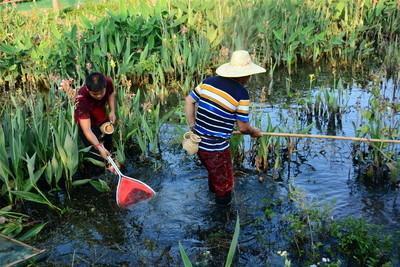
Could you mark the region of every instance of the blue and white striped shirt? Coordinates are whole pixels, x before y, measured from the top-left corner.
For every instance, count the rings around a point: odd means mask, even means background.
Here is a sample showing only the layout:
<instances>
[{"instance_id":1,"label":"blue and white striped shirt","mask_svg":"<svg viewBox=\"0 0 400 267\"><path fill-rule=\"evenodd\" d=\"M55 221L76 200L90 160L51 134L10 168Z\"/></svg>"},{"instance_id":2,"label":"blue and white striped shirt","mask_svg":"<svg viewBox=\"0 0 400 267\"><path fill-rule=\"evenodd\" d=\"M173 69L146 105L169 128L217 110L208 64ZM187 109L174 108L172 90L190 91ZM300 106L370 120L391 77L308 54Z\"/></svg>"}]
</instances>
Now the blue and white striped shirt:
<instances>
[{"instance_id":1,"label":"blue and white striped shirt","mask_svg":"<svg viewBox=\"0 0 400 267\"><path fill-rule=\"evenodd\" d=\"M222 151L229 147L229 140L231 136L235 122L238 120L245 122L249 122L249 105L250 103L248 91L239 83L231 79L219 76L207 78L190 93L192 97L197 103L196 119L194 129L196 133L200 135L202 139L199 145L199 150L212 151Z\"/></svg>"}]
</instances>

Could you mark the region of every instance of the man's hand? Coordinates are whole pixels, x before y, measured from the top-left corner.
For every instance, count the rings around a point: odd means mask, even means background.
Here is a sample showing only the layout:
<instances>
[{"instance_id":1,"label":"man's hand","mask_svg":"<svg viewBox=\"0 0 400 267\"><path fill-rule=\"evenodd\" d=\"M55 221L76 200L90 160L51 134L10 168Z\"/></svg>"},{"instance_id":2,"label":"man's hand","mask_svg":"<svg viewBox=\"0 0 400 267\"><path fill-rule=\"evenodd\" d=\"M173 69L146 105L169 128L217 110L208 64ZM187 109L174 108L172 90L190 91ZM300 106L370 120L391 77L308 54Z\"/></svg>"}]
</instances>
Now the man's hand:
<instances>
[{"instance_id":1,"label":"man's hand","mask_svg":"<svg viewBox=\"0 0 400 267\"><path fill-rule=\"evenodd\" d=\"M116 119L116 117L115 112L110 112L109 116L109 120L113 125L115 123Z\"/></svg>"},{"instance_id":2,"label":"man's hand","mask_svg":"<svg viewBox=\"0 0 400 267\"><path fill-rule=\"evenodd\" d=\"M250 137L257 138L262 136L262 132L257 128L251 128L253 129L250 135L252 136Z\"/></svg>"},{"instance_id":3,"label":"man's hand","mask_svg":"<svg viewBox=\"0 0 400 267\"><path fill-rule=\"evenodd\" d=\"M105 159L108 158L106 157L111 155L109 151L101 144L97 146L96 146L101 156Z\"/></svg>"},{"instance_id":4,"label":"man's hand","mask_svg":"<svg viewBox=\"0 0 400 267\"><path fill-rule=\"evenodd\" d=\"M243 134L248 134L252 137L255 138L260 137L262 136L262 132L257 128L252 127L248 122L243 122L239 120L237 120L238 128L239 126L239 131Z\"/></svg>"}]
</instances>

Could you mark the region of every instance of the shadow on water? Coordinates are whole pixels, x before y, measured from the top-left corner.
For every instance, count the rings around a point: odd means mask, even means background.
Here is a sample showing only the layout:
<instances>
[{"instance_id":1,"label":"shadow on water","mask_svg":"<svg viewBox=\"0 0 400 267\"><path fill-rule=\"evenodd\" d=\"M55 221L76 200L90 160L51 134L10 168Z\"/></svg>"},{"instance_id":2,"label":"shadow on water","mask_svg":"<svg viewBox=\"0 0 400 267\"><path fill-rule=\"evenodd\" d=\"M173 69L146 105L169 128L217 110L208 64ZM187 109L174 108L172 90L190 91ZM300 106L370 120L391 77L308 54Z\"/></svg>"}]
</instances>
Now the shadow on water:
<instances>
[{"instance_id":1,"label":"shadow on water","mask_svg":"<svg viewBox=\"0 0 400 267\"><path fill-rule=\"evenodd\" d=\"M241 250L236 259L237 266L283 266L283 260L276 252L287 248L287 237L283 234L287 225L284 216L293 212L294 205L288 197L288 183L306 192L308 199L316 202L321 206L332 205L334 218L343 218L349 216L362 217L371 222L389 227L400 227L400 217L398 191L386 188L368 188L357 181L351 155L351 143L346 141L316 140L300 140L296 152L292 156L289 164L284 164L281 171L282 179L278 181L268 177L260 184L259 174L249 168L237 174L233 204L229 209L217 209L213 196L208 190L206 170L197 164L195 158L187 156L177 147L170 147L178 137L172 128L163 135L163 160L161 168L157 170L144 166L129 165L126 175L146 181L158 194L153 200L139 204L128 210L120 210L115 203L115 180L111 193L98 193L90 188L83 188L78 192L74 193L71 210L62 220L54 223L54 227L42 234L36 245L49 250L49 256L42 266L63 265L86 266L90 265L125 266L183 266L177 242L181 242L192 262L199 266L220 266L224 263L232 237L237 213L240 217L241 229L239 242ZM281 123L279 112L289 115L288 106L295 104L300 95L289 98L283 92L285 77L279 77L274 85L270 99L265 103L260 103L260 109L271 117L273 123ZM360 105L367 105L368 93L356 83L348 82L350 98L349 106ZM357 113L353 108L342 117L341 128L334 134L350 136L354 135L352 123ZM313 70L306 69L299 74L299 81L292 80L292 91L301 91L308 87L308 76ZM259 89L271 81L257 79L250 85L253 92L253 103L258 97ZM321 72L319 79L324 83L333 79L328 72ZM326 134L325 130L313 127L311 133ZM115 179L107 174L106 181Z\"/></svg>"}]
</instances>

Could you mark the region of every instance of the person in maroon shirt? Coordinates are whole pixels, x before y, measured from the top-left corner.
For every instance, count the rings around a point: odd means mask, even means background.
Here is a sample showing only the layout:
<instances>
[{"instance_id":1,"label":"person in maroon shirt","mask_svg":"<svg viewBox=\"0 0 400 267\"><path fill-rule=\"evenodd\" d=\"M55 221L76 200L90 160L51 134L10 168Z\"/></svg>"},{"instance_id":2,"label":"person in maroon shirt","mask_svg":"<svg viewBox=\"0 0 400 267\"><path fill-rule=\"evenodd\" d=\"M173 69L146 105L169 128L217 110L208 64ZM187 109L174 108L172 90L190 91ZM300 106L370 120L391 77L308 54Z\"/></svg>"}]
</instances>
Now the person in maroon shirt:
<instances>
[{"instance_id":1,"label":"person in maroon shirt","mask_svg":"<svg viewBox=\"0 0 400 267\"><path fill-rule=\"evenodd\" d=\"M79 127L79 135L85 146L91 146L100 154L102 158L106 158L111 153L109 152L112 148L112 134L102 134L100 127L103 123L108 122L115 123L116 120L115 109L116 104L114 86L111 78L105 76L101 73L95 71L86 77L84 86L78 90L75 100L75 107L74 118ZM108 104L109 112L107 115L106 106ZM99 156L97 159L101 159Z\"/></svg>"}]
</instances>

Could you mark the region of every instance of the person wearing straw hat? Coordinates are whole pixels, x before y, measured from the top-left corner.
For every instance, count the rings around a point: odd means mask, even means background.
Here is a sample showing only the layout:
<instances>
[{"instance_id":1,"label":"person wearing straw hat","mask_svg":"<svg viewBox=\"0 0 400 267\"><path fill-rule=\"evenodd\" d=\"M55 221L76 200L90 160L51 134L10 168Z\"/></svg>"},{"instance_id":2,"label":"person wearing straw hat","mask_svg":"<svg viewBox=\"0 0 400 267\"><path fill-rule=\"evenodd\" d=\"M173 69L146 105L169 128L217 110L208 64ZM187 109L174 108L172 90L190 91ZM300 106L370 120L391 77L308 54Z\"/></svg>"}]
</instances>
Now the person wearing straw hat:
<instances>
[{"instance_id":1,"label":"person wearing straw hat","mask_svg":"<svg viewBox=\"0 0 400 267\"><path fill-rule=\"evenodd\" d=\"M259 129L252 127L249 122L249 105L250 103L248 91L243 86L248 82L251 75L267 72L265 69L253 63L248 51L240 50L233 52L229 62L218 67L216 71L217 76L207 78L191 92L185 99L185 110L186 118L190 128L193 132L201 137L197 154L200 160L208 172L208 180L209 190L215 193L215 199L217 204L222 205L228 205L231 200L234 184L233 169L229 145L229 141L236 123L241 134L248 134L254 137L261 137L261 132Z\"/></svg>"},{"instance_id":2,"label":"person wearing straw hat","mask_svg":"<svg viewBox=\"0 0 400 267\"><path fill-rule=\"evenodd\" d=\"M116 118L115 111L116 104L114 86L111 78L105 76L99 72L93 72L86 77L84 86L80 88L75 99L75 108L74 117L79 127L79 136L85 146L92 146L92 153L91 157L98 160L106 159L112 148L112 136L113 128L112 124L115 123ZM107 104L109 108L109 112L107 115L106 108ZM100 154L100 156L96 156L93 154Z\"/></svg>"}]
</instances>

